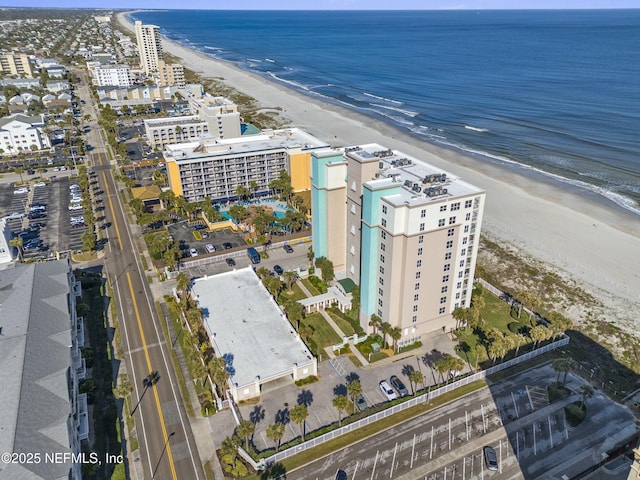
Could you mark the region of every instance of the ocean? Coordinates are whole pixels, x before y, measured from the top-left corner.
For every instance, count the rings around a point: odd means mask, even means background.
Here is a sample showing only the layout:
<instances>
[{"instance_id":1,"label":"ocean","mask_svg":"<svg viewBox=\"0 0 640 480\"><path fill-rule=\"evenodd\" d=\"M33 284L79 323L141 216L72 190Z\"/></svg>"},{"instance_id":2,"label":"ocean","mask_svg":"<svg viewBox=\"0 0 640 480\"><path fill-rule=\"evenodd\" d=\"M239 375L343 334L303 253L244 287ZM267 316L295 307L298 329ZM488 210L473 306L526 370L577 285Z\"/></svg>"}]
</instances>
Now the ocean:
<instances>
[{"instance_id":1,"label":"ocean","mask_svg":"<svg viewBox=\"0 0 640 480\"><path fill-rule=\"evenodd\" d=\"M205 11L185 10L136 12L132 18L160 26L162 34L177 42L303 92L383 120L425 141L466 152L482 160L541 174L590 193L602 196L628 211L640 216L640 9L634 10L476 11Z\"/></svg>"}]
</instances>

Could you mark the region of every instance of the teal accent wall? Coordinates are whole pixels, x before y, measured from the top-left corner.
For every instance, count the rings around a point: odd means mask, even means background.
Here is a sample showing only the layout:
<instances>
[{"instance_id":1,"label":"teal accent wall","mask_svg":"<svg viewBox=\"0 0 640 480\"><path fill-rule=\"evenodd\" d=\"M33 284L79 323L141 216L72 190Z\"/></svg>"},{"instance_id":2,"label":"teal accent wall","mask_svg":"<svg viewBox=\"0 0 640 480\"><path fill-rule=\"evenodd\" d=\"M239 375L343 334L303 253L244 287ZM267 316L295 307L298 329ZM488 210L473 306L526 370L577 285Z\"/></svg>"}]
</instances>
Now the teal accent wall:
<instances>
[{"instance_id":1,"label":"teal accent wall","mask_svg":"<svg viewBox=\"0 0 640 480\"><path fill-rule=\"evenodd\" d=\"M327 171L326 166L331 163L340 162L344 161L342 154L338 151L333 155L318 157L312 151L311 158L311 188L313 249L315 257L328 256L328 248L327 241L328 235L327 230L329 227L328 223L327 200Z\"/></svg>"}]
</instances>

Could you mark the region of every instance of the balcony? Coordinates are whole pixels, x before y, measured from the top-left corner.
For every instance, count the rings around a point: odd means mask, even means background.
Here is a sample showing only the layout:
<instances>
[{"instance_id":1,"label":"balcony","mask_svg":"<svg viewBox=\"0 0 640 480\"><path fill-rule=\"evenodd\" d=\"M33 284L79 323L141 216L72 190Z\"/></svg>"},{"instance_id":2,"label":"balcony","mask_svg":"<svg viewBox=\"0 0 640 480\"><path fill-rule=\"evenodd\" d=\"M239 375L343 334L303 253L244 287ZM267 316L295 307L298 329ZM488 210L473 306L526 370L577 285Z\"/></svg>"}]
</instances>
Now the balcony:
<instances>
[{"instance_id":1,"label":"balcony","mask_svg":"<svg viewBox=\"0 0 640 480\"><path fill-rule=\"evenodd\" d=\"M77 320L76 332L77 342L78 347L83 348L84 348L85 342L84 343L85 338L85 334L84 323L83 317L78 317Z\"/></svg>"},{"instance_id":2,"label":"balcony","mask_svg":"<svg viewBox=\"0 0 640 480\"><path fill-rule=\"evenodd\" d=\"M88 408L87 397L87 393L82 394L78 395L78 417L77 424L78 440L87 440L89 433Z\"/></svg>"}]
</instances>

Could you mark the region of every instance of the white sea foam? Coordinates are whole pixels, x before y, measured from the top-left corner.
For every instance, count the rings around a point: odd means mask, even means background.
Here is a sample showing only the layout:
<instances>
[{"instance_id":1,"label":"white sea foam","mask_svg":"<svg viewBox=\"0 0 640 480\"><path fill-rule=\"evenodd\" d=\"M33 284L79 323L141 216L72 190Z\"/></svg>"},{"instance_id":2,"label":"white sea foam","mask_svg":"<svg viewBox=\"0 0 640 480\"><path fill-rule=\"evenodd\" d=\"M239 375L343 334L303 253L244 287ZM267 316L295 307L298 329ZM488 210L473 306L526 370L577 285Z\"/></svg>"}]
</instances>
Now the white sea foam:
<instances>
[{"instance_id":1,"label":"white sea foam","mask_svg":"<svg viewBox=\"0 0 640 480\"><path fill-rule=\"evenodd\" d=\"M480 128L467 125L464 125L464 128L470 130L478 132L488 132L489 130L485 128Z\"/></svg>"},{"instance_id":2,"label":"white sea foam","mask_svg":"<svg viewBox=\"0 0 640 480\"><path fill-rule=\"evenodd\" d=\"M395 107L380 104L370 103L371 106L390 110L406 115L410 117L414 117L418 115L420 113L409 110L402 109Z\"/></svg>"},{"instance_id":3,"label":"white sea foam","mask_svg":"<svg viewBox=\"0 0 640 480\"><path fill-rule=\"evenodd\" d=\"M305 91L310 91L309 87L306 86L297 82L292 81L290 80L286 80L278 76L269 70L266 74L273 78L279 82L293 86L293 87L301 89Z\"/></svg>"},{"instance_id":4,"label":"white sea foam","mask_svg":"<svg viewBox=\"0 0 640 480\"><path fill-rule=\"evenodd\" d=\"M368 93L369 92L363 92L363 95L380 100L395 104L402 105L404 102L399 101L391 99L376 95Z\"/></svg>"},{"instance_id":5,"label":"white sea foam","mask_svg":"<svg viewBox=\"0 0 640 480\"><path fill-rule=\"evenodd\" d=\"M276 63L276 61L272 59L268 58L265 58L265 61L272 63Z\"/></svg>"}]
</instances>

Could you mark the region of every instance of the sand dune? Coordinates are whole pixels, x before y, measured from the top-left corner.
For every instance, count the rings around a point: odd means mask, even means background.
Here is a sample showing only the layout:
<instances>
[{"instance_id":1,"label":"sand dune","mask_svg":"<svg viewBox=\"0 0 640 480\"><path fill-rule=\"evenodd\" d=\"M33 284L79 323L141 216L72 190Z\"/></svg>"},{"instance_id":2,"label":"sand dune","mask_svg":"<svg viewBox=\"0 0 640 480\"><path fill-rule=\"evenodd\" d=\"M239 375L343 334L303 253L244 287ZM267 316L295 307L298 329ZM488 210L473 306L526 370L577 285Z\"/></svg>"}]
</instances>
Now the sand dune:
<instances>
[{"instance_id":1,"label":"sand dune","mask_svg":"<svg viewBox=\"0 0 640 480\"><path fill-rule=\"evenodd\" d=\"M217 60L165 39L163 43L165 50L182 59L183 65L205 77L213 77L254 98L263 106L280 106L282 115L292 124L336 146L344 146L375 142L399 150L445 169L486 190L487 194L483 230L493 238L514 246L523 252L546 263L552 268L569 275L604 303L611 316L606 320L614 320L629 331L633 331L633 316L640 301L640 218L624 211L596 195L577 191L574 187L554 184L549 180L526 173L522 173L453 151L440 148L418 140L384 123L345 109L303 95L225 62ZM134 26L121 13L118 20L132 31Z\"/></svg>"}]
</instances>

